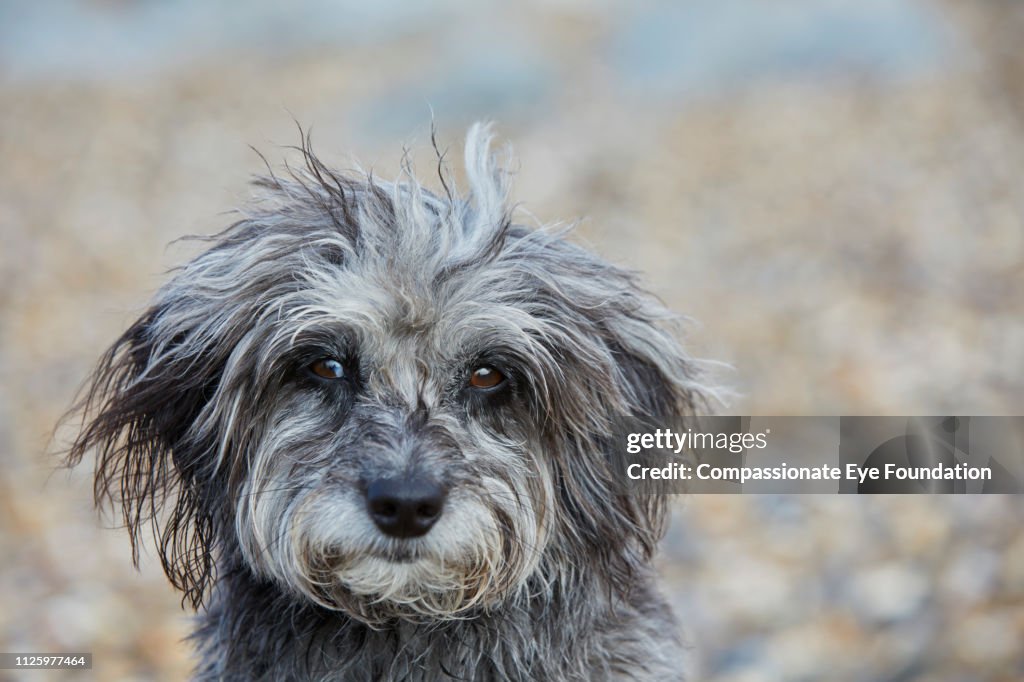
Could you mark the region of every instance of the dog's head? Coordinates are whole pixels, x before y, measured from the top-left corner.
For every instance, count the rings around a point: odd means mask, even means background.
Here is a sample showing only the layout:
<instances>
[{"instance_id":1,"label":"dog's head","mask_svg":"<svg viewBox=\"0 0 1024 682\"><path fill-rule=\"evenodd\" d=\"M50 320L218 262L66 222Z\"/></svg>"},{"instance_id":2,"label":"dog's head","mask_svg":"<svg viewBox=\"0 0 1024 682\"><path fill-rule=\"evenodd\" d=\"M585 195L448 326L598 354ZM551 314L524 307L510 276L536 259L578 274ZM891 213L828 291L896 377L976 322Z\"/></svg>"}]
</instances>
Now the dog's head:
<instances>
[{"instance_id":1,"label":"dog's head","mask_svg":"<svg viewBox=\"0 0 1024 682\"><path fill-rule=\"evenodd\" d=\"M701 400L693 365L663 323L670 317L630 274L563 240L556 230L529 230L511 223L504 174L493 161L486 129L475 128L466 147L467 197L436 196L410 179L393 184L331 172L303 145L306 168L287 179L264 177L265 200L173 276L144 315L115 343L102 360L81 404L85 422L69 457L74 464L89 450L97 451L96 494L120 505L134 541L150 521L159 538L166 573L196 606L204 600L219 567L229 561L303 598L374 624L390 618L449 618L494 605L526 588L533 576L551 585L558 571L585 571L620 587L652 551L662 529L664 510L658 498L627 496L615 479L612 419L628 415L679 415Z\"/></svg>"}]
</instances>

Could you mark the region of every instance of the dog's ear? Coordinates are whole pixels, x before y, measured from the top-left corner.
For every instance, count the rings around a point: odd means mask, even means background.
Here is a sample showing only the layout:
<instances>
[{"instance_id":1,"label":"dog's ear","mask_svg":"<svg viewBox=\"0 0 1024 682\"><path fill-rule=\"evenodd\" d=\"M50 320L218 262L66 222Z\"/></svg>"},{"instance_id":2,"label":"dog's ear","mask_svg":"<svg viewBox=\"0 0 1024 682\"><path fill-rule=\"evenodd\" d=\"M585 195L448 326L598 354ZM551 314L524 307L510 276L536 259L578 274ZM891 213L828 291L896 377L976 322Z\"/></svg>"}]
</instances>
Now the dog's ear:
<instances>
[{"instance_id":1,"label":"dog's ear","mask_svg":"<svg viewBox=\"0 0 1024 682\"><path fill-rule=\"evenodd\" d=\"M688 356L672 331L672 315L639 285L632 273L604 262L592 254L566 242L534 232L522 237L517 248L531 256L517 265L531 274L531 311L545 330L537 342L552 359L543 376L559 378L542 384L538 395L541 430L550 438L552 459L562 517L570 529L567 535L590 558L592 570L620 590L628 590L635 581L635 573L648 563L664 530L669 498L665 495L639 493L630 489L624 474L632 458L617 435L615 427L628 420L671 423L702 410L705 401L698 364Z\"/></svg>"},{"instance_id":2,"label":"dog's ear","mask_svg":"<svg viewBox=\"0 0 1024 682\"><path fill-rule=\"evenodd\" d=\"M630 490L625 474L630 464L643 461L643 455L629 455L622 437L624 432L667 427L680 428L684 420L705 409L708 399L700 383L700 375L695 362L682 348L671 328L665 324L665 311L652 298L644 298L647 309L613 314L602 322L613 363L617 387L622 397L617 414L613 415L614 435L604 443L605 461L613 477L610 497L615 500L616 513L621 516L620 525L636 542L635 548L645 560L652 556L665 529L669 498L667 489ZM646 465L663 467L664 461L648 461ZM629 579L628 572L622 579Z\"/></svg>"},{"instance_id":3,"label":"dog's ear","mask_svg":"<svg viewBox=\"0 0 1024 682\"><path fill-rule=\"evenodd\" d=\"M103 355L70 415L81 419L80 429L68 452L66 461L69 466L77 465L89 451L96 454L94 493L97 505L118 509L132 540L133 559L138 562L141 535L150 527L157 541L164 570L171 581L195 607L200 604L213 573L213 512L206 500L208 490L214 483L204 452L211 444L196 441L191 427L218 384L224 360L198 346L187 320L187 298L163 299L143 314Z\"/></svg>"},{"instance_id":4,"label":"dog's ear","mask_svg":"<svg viewBox=\"0 0 1024 682\"><path fill-rule=\"evenodd\" d=\"M636 572L649 563L665 530L670 496L659 491L631 489L624 473L637 458L627 452L622 429L655 428L652 424L671 425L701 409L704 400L694 366L672 334L654 319L643 320L621 310L606 310L605 316L593 318L603 337L605 363L588 375L596 391L581 389L577 397L564 393L559 404L578 412L583 408L573 403L585 402L591 411L600 411L608 429L588 440L577 437L563 438L560 450L569 456L555 460L560 506L573 530L572 535L584 543L594 573L603 577L619 592L628 592L636 582ZM576 373L587 371L577 366Z\"/></svg>"},{"instance_id":5,"label":"dog's ear","mask_svg":"<svg viewBox=\"0 0 1024 682\"><path fill-rule=\"evenodd\" d=\"M701 382L701 373L696 363L684 350L670 327L664 325L664 320L652 315L644 319L617 317L608 320L609 345L620 391L624 397L621 413L614 416L616 433L606 453L610 468L621 479L631 463L639 463L652 466L664 466L664 451L645 451L637 455L628 454L622 439L625 432L649 431L667 427L682 432L694 417L707 410L710 398ZM670 486L664 485L655 492L649 488L642 494L625 492L640 504L640 510L645 513L641 541L645 552L652 553L663 531L664 505ZM661 306L650 300L651 311L658 311Z\"/></svg>"},{"instance_id":6,"label":"dog's ear","mask_svg":"<svg viewBox=\"0 0 1024 682\"><path fill-rule=\"evenodd\" d=\"M150 527L158 543L165 573L193 605L199 606L212 582L218 533L214 529L231 523L224 490L244 473L245 457L227 458L227 451L243 451L254 434L237 415L255 398L252 383L255 371L249 361L257 327L273 330L271 322L281 311L272 306L306 287L297 275L314 265L330 273L354 250L357 238L356 198L371 218L386 220L393 208L387 195L366 183L335 175L313 155L306 135L300 148L306 167L291 171L290 180L270 174L255 181L265 199L223 232L197 241L213 242L207 250L179 269L158 293L152 306L105 353L68 416L80 418L80 429L67 454L67 465L76 466L88 452L96 452L95 493L97 504L118 508L130 533L136 562L142 533Z\"/></svg>"}]
</instances>

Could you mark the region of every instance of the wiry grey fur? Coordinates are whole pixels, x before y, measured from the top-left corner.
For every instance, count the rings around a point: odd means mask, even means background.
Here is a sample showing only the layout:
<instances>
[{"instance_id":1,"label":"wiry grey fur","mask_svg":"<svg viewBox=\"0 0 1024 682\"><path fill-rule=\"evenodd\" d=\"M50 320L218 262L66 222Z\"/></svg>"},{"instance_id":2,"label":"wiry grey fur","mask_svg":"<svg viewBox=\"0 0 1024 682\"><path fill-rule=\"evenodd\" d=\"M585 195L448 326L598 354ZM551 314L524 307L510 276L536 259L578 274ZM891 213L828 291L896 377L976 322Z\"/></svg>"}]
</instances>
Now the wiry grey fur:
<instances>
[{"instance_id":1,"label":"wiry grey fur","mask_svg":"<svg viewBox=\"0 0 1024 682\"><path fill-rule=\"evenodd\" d=\"M611 428L616 415L686 415L703 399L694 365L664 325L671 316L623 270L564 240L557 229L529 229L512 223L504 173L492 159L488 129L476 126L467 137L467 196L455 197L442 171L445 197L429 193L410 176L395 184L332 172L302 143L305 167L288 178L262 177L265 199L174 275L144 314L104 355L79 406L84 423L68 459L74 465L89 451L97 452L96 497L120 504L135 549L145 526L154 528L167 576L201 614L194 638L200 654L198 679L491 680L677 679L682 665L672 615L654 587L650 562L665 521L664 498L625 495L617 480ZM427 535L400 540L379 532L365 510L366 482L397 473L442 482L448 492L443 514ZM499 369L507 380L497 390L481 391L466 384L470 373L482 364ZM325 356L344 362L345 379L326 381L309 372L310 364Z\"/></svg>"}]
</instances>

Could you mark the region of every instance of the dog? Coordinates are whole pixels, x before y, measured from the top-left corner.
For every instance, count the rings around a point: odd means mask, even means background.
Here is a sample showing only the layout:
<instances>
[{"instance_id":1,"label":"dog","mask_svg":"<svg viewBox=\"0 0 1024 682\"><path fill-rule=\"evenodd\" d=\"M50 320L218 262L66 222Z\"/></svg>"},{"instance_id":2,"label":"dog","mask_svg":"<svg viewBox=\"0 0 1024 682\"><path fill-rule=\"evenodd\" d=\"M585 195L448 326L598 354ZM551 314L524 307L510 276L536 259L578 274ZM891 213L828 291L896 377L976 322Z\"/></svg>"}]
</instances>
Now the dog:
<instances>
[{"instance_id":1,"label":"dog","mask_svg":"<svg viewBox=\"0 0 1024 682\"><path fill-rule=\"evenodd\" d=\"M472 126L465 144L465 193L458 193L439 152L440 192L430 192L415 179L408 163L396 182L381 182L370 173L333 171L313 153L308 134L301 134L302 166L256 178L261 197L159 290L150 306L102 357L73 410L82 419L66 458L70 466L95 452L95 500L119 510L131 535L134 560L147 527L153 531L167 578L199 614L193 638L199 658L194 677L201 680L668 680L681 678L682 654L674 618L656 586L651 560L666 523L665 496L628 494L616 477L623 449L613 438L613 422L623 416L692 414L706 402L702 371L676 340L672 315L638 284L637 276L566 240L567 228L519 225L508 200L509 174L494 151L490 128Z\"/></svg>"}]
</instances>

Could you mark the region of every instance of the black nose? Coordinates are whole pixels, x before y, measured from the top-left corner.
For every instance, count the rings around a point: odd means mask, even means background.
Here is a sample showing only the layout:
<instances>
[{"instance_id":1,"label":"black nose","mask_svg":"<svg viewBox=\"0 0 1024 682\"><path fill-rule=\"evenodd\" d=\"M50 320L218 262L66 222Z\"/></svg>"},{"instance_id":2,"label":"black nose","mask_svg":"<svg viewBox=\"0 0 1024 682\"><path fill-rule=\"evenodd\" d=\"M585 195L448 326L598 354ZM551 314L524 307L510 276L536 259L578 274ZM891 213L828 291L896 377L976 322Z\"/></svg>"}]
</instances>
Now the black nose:
<instances>
[{"instance_id":1,"label":"black nose","mask_svg":"<svg viewBox=\"0 0 1024 682\"><path fill-rule=\"evenodd\" d=\"M433 482L417 478L387 478L376 480L370 483L366 492L367 506L369 514L379 529L386 534L398 538L418 537L426 534L441 516L447 494L445 490Z\"/></svg>"}]
</instances>

